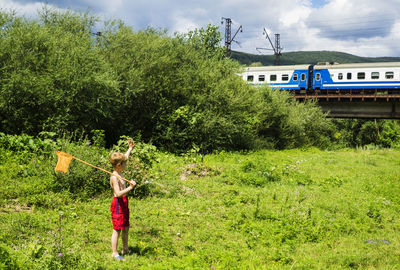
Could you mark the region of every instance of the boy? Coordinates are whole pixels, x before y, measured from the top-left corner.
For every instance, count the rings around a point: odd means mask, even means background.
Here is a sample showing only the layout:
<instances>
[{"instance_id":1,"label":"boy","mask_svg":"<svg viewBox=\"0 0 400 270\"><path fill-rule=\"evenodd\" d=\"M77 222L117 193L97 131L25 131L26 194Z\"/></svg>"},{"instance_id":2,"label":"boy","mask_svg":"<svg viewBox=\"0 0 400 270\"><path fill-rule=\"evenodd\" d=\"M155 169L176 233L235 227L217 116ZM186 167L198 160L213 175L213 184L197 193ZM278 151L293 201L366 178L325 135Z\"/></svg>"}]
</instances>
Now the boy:
<instances>
[{"instance_id":1,"label":"boy","mask_svg":"<svg viewBox=\"0 0 400 270\"><path fill-rule=\"evenodd\" d=\"M129 221L129 216L128 199L126 194L133 189L136 184L136 182L132 180L129 187L126 188L125 181L121 179L123 170L126 168L127 163L131 151L135 145L132 140L128 140L128 144L129 148L125 154L115 152L110 156L110 161L113 167L113 174L110 178L110 184L113 190L114 194L114 198L112 202L110 207L112 219L113 227L113 232L111 240L112 246L112 255L116 260L120 261L124 261L124 258L119 254L117 250L118 246L118 239L122 230L122 235L123 249L122 254L129 254L128 243Z\"/></svg>"}]
</instances>

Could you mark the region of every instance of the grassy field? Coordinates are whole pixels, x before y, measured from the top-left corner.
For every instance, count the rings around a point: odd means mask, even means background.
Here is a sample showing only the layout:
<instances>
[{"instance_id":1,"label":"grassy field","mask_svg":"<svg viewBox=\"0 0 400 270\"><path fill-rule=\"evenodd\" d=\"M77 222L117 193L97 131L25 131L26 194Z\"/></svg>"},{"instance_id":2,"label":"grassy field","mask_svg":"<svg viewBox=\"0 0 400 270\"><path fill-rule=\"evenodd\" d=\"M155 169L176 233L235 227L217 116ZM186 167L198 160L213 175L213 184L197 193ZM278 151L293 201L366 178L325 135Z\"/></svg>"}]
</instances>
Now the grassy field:
<instances>
[{"instance_id":1,"label":"grassy field","mask_svg":"<svg viewBox=\"0 0 400 270\"><path fill-rule=\"evenodd\" d=\"M400 269L400 150L370 150L352 149L329 151L307 150L261 151L250 153L221 153L203 156L191 155L183 157L159 153L158 160L149 171L150 178L149 195L138 198L130 194L131 224L129 245L134 252L123 262L116 262L111 257L110 241L112 229L110 215L111 190L93 198L77 198L66 192L56 193L42 188L54 172L55 157L23 160L23 156L5 150L0 153L0 264L10 268L33 269L289 269Z\"/></svg>"}]
</instances>

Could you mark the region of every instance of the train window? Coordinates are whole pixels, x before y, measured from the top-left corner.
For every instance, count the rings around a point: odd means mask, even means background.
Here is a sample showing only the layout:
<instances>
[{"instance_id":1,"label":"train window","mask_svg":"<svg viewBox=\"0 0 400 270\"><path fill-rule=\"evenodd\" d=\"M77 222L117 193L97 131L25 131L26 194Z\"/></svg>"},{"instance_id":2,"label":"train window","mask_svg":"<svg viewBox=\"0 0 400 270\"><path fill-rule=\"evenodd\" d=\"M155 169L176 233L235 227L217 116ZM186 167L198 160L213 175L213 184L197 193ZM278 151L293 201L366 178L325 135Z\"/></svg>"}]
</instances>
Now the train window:
<instances>
[{"instance_id":1,"label":"train window","mask_svg":"<svg viewBox=\"0 0 400 270\"><path fill-rule=\"evenodd\" d=\"M386 72L385 74L385 78L388 79L393 79L394 77L394 72Z\"/></svg>"},{"instance_id":2,"label":"train window","mask_svg":"<svg viewBox=\"0 0 400 270\"><path fill-rule=\"evenodd\" d=\"M306 77L306 76L303 72L301 75L301 81L305 81Z\"/></svg>"},{"instance_id":3,"label":"train window","mask_svg":"<svg viewBox=\"0 0 400 270\"><path fill-rule=\"evenodd\" d=\"M371 75L371 79L379 79L379 72L372 72Z\"/></svg>"},{"instance_id":4,"label":"train window","mask_svg":"<svg viewBox=\"0 0 400 270\"><path fill-rule=\"evenodd\" d=\"M358 73L357 74L357 79L365 79L365 72L360 72Z\"/></svg>"},{"instance_id":5,"label":"train window","mask_svg":"<svg viewBox=\"0 0 400 270\"><path fill-rule=\"evenodd\" d=\"M298 75L296 72L293 76L293 80L296 81L298 80Z\"/></svg>"},{"instance_id":6,"label":"train window","mask_svg":"<svg viewBox=\"0 0 400 270\"><path fill-rule=\"evenodd\" d=\"M318 81L321 80L321 74L320 73L316 73L315 79Z\"/></svg>"},{"instance_id":7,"label":"train window","mask_svg":"<svg viewBox=\"0 0 400 270\"><path fill-rule=\"evenodd\" d=\"M277 75L272 75L274 74L270 75L270 81L276 81L277 79Z\"/></svg>"},{"instance_id":8,"label":"train window","mask_svg":"<svg viewBox=\"0 0 400 270\"><path fill-rule=\"evenodd\" d=\"M254 81L254 76L252 75L248 75L247 77L247 81L251 82Z\"/></svg>"},{"instance_id":9,"label":"train window","mask_svg":"<svg viewBox=\"0 0 400 270\"><path fill-rule=\"evenodd\" d=\"M339 73L338 75L338 79L341 80L343 79L343 73Z\"/></svg>"},{"instance_id":10,"label":"train window","mask_svg":"<svg viewBox=\"0 0 400 270\"><path fill-rule=\"evenodd\" d=\"M259 81L265 81L265 75L259 75L258 80Z\"/></svg>"},{"instance_id":11,"label":"train window","mask_svg":"<svg viewBox=\"0 0 400 270\"><path fill-rule=\"evenodd\" d=\"M347 73L347 79L350 80L352 79L352 73Z\"/></svg>"},{"instance_id":12,"label":"train window","mask_svg":"<svg viewBox=\"0 0 400 270\"><path fill-rule=\"evenodd\" d=\"M289 79L289 78L288 74L283 74L282 77L282 81L288 81Z\"/></svg>"}]
</instances>

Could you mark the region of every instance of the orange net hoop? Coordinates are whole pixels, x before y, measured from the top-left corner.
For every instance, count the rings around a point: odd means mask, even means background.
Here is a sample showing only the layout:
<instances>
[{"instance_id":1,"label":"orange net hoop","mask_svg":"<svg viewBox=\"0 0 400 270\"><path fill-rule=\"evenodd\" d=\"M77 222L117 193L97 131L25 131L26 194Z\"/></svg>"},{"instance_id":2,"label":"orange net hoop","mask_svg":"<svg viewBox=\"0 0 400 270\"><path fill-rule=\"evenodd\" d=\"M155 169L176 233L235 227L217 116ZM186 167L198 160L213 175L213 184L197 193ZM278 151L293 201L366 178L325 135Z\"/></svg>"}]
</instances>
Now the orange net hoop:
<instances>
[{"instance_id":1,"label":"orange net hoop","mask_svg":"<svg viewBox=\"0 0 400 270\"><path fill-rule=\"evenodd\" d=\"M73 156L67 153L59 151L56 151L58 158L57 164L55 168L55 171L64 172L65 174L68 170L68 167L73 157Z\"/></svg>"}]
</instances>

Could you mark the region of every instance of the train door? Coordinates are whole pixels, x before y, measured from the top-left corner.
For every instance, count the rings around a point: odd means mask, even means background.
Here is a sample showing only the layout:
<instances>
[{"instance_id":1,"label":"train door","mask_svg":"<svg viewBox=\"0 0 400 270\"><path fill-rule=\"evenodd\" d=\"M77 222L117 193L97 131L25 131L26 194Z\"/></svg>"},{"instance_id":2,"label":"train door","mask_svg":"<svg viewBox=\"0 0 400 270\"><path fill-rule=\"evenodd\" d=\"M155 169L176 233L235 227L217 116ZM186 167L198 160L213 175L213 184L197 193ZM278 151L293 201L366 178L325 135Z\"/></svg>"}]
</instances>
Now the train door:
<instances>
[{"instance_id":1,"label":"train door","mask_svg":"<svg viewBox=\"0 0 400 270\"><path fill-rule=\"evenodd\" d=\"M313 85L314 89L321 89L322 83L322 75L321 70L315 70L314 72L314 76Z\"/></svg>"},{"instance_id":2,"label":"train door","mask_svg":"<svg viewBox=\"0 0 400 270\"><path fill-rule=\"evenodd\" d=\"M302 70L297 74L299 74L299 78L298 83L299 89L303 89L306 90L307 88L308 80L307 75L307 71Z\"/></svg>"}]
</instances>

